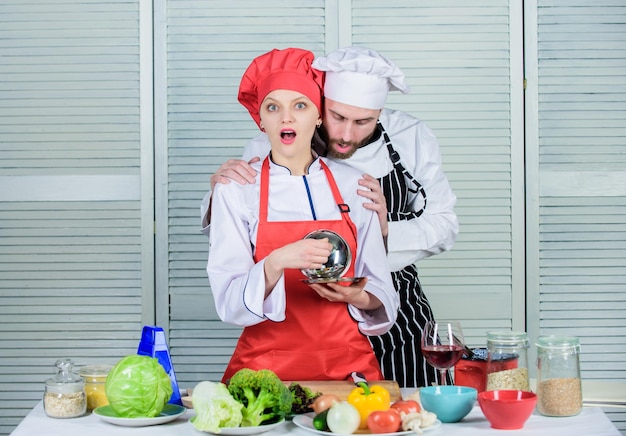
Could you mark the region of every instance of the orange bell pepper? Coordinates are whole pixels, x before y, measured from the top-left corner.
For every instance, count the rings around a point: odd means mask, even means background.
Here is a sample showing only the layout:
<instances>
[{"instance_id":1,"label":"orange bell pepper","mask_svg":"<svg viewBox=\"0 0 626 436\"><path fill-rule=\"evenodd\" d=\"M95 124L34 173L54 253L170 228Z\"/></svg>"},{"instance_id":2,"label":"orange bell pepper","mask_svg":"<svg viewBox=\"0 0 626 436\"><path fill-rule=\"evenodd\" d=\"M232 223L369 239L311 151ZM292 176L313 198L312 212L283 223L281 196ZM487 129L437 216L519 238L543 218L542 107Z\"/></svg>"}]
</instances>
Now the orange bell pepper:
<instances>
[{"instance_id":1,"label":"orange bell pepper","mask_svg":"<svg viewBox=\"0 0 626 436\"><path fill-rule=\"evenodd\" d=\"M370 414L375 411L384 411L389 409L391 404L389 391L381 386L377 385L368 386L367 383L359 382L357 387L352 390L348 397L347 401L354 406L359 412L361 419L359 429L367 429L367 419Z\"/></svg>"}]
</instances>

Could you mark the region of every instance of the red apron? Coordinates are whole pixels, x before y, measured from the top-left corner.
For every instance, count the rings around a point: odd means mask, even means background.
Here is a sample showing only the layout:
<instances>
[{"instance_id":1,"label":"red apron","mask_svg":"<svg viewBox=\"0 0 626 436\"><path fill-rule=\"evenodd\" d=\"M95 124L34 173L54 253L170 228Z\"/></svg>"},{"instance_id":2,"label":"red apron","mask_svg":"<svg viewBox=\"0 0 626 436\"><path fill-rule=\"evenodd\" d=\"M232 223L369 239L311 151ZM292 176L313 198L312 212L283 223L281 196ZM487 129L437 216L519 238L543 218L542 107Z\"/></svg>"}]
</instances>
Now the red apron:
<instances>
[{"instance_id":1,"label":"red apron","mask_svg":"<svg viewBox=\"0 0 626 436\"><path fill-rule=\"evenodd\" d=\"M267 368L272 370L283 380L343 380L353 371L360 371L370 380L382 380L383 376L368 339L358 329L357 323L350 315L346 304L333 303L323 299L305 283L301 281L305 277L300 270L285 270L286 306L286 319L280 323L267 320L244 329L222 380L227 381L235 372L244 367L256 370ZM342 220L292 221L267 222L269 173L269 158L266 158L262 166L260 186L260 213L254 261L259 262L273 250L300 239L310 232L321 229L331 230L343 236L353 253L356 254L356 230L346 210L342 212ZM339 206L343 201L332 174L324 162L320 160L336 202ZM346 273L347 278L354 275L354 255L353 261Z\"/></svg>"}]
</instances>

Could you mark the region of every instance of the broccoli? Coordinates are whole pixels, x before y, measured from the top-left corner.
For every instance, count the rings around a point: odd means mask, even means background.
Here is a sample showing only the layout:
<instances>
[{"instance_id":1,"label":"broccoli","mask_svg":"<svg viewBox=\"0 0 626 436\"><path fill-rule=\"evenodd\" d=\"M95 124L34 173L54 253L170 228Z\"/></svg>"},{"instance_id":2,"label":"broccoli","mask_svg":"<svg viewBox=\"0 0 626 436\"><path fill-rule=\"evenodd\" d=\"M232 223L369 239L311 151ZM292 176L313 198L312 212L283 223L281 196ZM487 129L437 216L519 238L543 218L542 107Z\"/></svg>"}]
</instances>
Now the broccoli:
<instances>
[{"instance_id":1,"label":"broccoli","mask_svg":"<svg viewBox=\"0 0 626 436\"><path fill-rule=\"evenodd\" d=\"M262 369L257 371L247 368L243 368L235 373L228 382L228 390L235 399L243 404L242 412L243 418L241 427L257 426L279 421L290 414L293 401L293 394L289 389L274 372L268 369Z\"/></svg>"}]
</instances>

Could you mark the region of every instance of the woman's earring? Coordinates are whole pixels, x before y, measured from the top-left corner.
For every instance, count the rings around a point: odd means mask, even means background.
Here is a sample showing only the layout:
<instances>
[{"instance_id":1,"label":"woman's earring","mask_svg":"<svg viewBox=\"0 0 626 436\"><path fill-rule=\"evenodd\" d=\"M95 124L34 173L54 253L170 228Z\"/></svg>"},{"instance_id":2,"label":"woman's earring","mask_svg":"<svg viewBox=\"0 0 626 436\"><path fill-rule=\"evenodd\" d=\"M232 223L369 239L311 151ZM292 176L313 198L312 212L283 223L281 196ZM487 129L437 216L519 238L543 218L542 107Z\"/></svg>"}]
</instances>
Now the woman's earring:
<instances>
[{"instance_id":1,"label":"woman's earring","mask_svg":"<svg viewBox=\"0 0 626 436\"><path fill-rule=\"evenodd\" d=\"M317 128L321 127L322 123L322 120L319 120L317 124Z\"/></svg>"}]
</instances>

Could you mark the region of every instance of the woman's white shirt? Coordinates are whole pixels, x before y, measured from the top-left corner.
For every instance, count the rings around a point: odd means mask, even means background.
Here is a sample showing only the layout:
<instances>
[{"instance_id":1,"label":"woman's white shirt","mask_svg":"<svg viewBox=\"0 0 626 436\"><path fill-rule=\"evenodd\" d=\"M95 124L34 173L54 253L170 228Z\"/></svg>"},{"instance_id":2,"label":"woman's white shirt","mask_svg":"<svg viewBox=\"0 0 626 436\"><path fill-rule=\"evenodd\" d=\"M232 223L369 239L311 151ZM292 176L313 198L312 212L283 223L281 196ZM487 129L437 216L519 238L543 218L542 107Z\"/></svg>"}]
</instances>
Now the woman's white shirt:
<instances>
[{"instance_id":1,"label":"woman's white shirt","mask_svg":"<svg viewBox=\"0 0 626 436\"><path fill-rule=\"evenodd\" d=\"M261 162L252 165L258 171L255 184L241 185L235 182L217 185L213 191L211 223L209 232L210 246L207 270L218 314L223 321L240 326L254 325L265 320L280 321L285 318L285 290L284 274L266 299L265 292L264 261L254 263L253 256L258 228L260 195L259 186ZM355 275L368 277L366 290L376 296L384 305L376 311L363 311L348 305L352 317L357 320L362 333L368 335L379 335L387 331L395 323L399 302L386 261L386 254L377 215L363 207L364 198L356 194L361 173L343 163L324 159L332 172L344 202L350 206L350 216L357 229L357 262L355 266ZM300 221L313 219L303 176L292 176L286 168L270 163L268 221ZM342 219L321 166L318 158L313 162L306 177L316 215L319 220Z\"/></svg>"}]
</instances>

